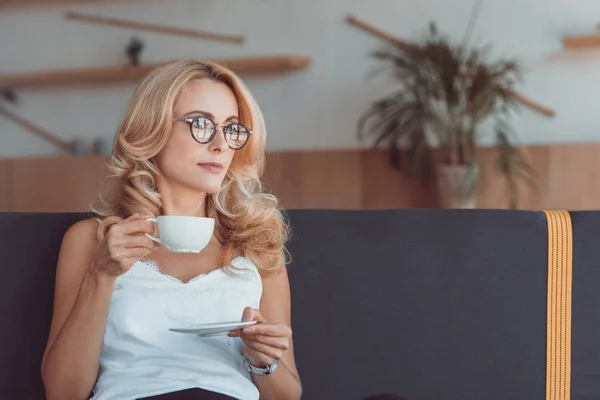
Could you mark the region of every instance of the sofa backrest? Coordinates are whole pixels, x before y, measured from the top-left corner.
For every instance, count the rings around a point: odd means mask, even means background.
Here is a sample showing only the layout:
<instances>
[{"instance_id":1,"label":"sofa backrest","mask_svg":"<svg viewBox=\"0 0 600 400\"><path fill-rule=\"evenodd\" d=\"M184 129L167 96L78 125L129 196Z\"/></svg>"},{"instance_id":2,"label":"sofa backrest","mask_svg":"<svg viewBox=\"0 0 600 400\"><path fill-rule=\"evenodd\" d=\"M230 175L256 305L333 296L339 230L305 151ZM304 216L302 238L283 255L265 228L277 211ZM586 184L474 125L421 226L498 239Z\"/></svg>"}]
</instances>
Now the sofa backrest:
<instances>
[{"instance_id":1,"label":"sofa backrest","mask_svg":"<svg viewBox=\"0 0 600 400\"><path fill-rule=\"evenodd\" d=\"M0 328L1 357L0 364L0 399L45 399L41 376L41 362L48 335L52 313L55 270L61 240L68 227L84 216L78 214L24 213L1 213L0 218L0 248L2 275L0 282L0 317L2 321Z\"/></svg>"},{"instance_id":2,"label":"sofa backrest","mask_svg":"<svg viewBox=\"0 0 600 400\"><path fill-rule=\"evenodd\" d=\"M289 247L293 260L289 267L292 295L292 312L296 359L303 383L305 399L355 399L375 393L396 392L414 400L462 399L467 400L543 399L545 395L546 350L547 224L543 213L530 211L454 210L335 211L298 210L289 212L293 232ZM50 324L56 259L63 233L83 214L7 214L0 214L0 249L3 277L0 281L0 304L2 356L0 360L0 399L44 399L40 373L40 364ZM574 240L572 370L572 400L600 398L600 352L597 344L600 337L600 247L595 243L600 236L600 212L572 212Z\"/></svg>"}]
</instances>

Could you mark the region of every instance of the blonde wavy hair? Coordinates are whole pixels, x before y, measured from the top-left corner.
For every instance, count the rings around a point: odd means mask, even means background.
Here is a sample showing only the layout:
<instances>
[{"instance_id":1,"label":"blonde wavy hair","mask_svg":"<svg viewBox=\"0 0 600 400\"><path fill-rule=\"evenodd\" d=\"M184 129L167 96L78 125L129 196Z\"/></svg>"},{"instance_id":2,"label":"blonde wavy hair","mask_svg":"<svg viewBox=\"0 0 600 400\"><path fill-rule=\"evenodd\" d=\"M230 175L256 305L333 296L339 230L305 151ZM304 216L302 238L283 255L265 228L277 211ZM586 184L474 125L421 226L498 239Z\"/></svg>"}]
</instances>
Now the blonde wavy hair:
<instances>
[{"instance_id":1,"label":"blonde wavy hair","mask_svg":"<svg viewBox=\"0 0 600 400\"><path fill-rule=\"evenodd\" d=\"M207 216L215 219L215 235L222 245L221 266L230 267L233 258L243 256L249 259L256 265L263 276L284 269L288 258L285 246L288 235L288 226L282 215L276 197L262 192L261 178L265 165L265 151L266 133L263 115L246 85L229 69L211 62L190 59L173 61L152 71L141 83L135 91L115 136L112 153L107 163L112 178L95 203L91 205L91 210L103 218L97 235L101 241L112 225L135 213L160 215L162 208L161 196L156 186L158 171L153 159L163 148L169 139L173 122L173 108L187 84L194 79L206 79L227 85L233 91L238 103L240 122L254 131L246 147L236 152L219 192L207 195L206 208Z\"/></svg>"}]
</instances>

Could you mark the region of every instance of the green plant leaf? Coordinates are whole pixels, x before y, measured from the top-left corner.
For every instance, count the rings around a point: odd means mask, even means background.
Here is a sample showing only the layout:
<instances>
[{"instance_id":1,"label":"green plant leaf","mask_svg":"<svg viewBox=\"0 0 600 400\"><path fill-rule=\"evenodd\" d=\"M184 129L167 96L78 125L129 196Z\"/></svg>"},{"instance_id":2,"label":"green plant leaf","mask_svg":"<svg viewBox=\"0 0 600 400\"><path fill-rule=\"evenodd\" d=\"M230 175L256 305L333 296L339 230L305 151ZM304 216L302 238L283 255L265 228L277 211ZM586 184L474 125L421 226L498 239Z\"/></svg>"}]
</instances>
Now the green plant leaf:
<instances>
[{"instance_id":1,"label":"green plant leaf","mask_svg":"<svg viewBox=\"0 0 600 400\"><path fill-rule=\"evenodd\" d=\"M381 62L396 79L399 87L395 92L376 101L363 113L358 124L358 134L361 140L371 140L374 147L388 148L391 165L415 178L424 180L429 178L433 169L432 148L439 147L443 154L442 160L451 164L469 165L469 170L464 187L471 191L480 189L483 177L476 152L480 136L486 134L486 127L494 123L499 154L496 166L506 178L508 199L511 207L516 207L518 196L516 182L520 179L533 188L537 183L535 171L524 159L519 149L514 146L510 137L512 130L508 121L510 113L519 106L510 93L515 84L522 79L520 66L516 60L507 59L490 60L490 45L477 48L465 48L451 43L446 36L440 33L433 21L429 27L429 33L422 40L408 46L400 45L391 45L373 52L372 56ZM403 155L407 156L407 163L402 162Z\"/></svg>"}]
</instances>

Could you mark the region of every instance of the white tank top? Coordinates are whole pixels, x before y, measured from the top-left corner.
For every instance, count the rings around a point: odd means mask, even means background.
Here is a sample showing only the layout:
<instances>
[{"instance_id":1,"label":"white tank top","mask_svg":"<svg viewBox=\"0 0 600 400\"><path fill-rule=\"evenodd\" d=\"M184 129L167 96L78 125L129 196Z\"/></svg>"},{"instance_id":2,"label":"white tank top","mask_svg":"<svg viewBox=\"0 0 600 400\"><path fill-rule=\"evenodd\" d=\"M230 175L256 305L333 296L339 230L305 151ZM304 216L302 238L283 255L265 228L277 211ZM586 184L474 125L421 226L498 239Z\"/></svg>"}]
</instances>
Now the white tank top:
<instances>
[{"instance_id":1,"label":"white tank top","mask_svg":"<svg viewBox=\"0 0 600 400\"><path fill-rule=\"evenodd\" d=\"M224 394L239 399L258 400L259 393L244 365L242 339L225 336L202 338L195 335L172 332L170 328L184 327L202 323L239 321L245 307L259 308L262 291L262 282L256 266L248 259L240 257L233 260L233 276L222 268L199 276L186 283L163 273L155 262L150 260L138 260L129 271L117 278L112 296L104 338L98 379L94 389L93 400L130 400L193 388L199 388Z\"/></svg>"}]
</instances>

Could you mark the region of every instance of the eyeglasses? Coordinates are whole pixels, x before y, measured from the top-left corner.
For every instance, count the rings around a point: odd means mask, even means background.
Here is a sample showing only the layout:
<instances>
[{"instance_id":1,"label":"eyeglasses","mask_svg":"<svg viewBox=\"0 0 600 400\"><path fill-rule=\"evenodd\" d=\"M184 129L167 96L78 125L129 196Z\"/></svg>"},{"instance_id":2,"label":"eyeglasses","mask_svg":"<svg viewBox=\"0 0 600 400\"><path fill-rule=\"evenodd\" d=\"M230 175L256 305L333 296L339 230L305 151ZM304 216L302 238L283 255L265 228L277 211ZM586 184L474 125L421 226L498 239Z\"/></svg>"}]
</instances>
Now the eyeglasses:
<instances>
[{"instance_id":1,"label":"eyeglasses","mask_svg":"<svg viewBox=\"0 0 600 400\"><path fill-rule=\"evenodd\" d=\"M209 118L204 116L198 116L196 117L183 117L174 119L174 121L185 122L189 124L192 137L199 143L206 144L212 141L216 135L218 126L223 127L223 133L229 147L233 150L240 150L246 145L252 133L252 130L238 123L222 124L217 124Z\"/></svg>"}]
</instances>

